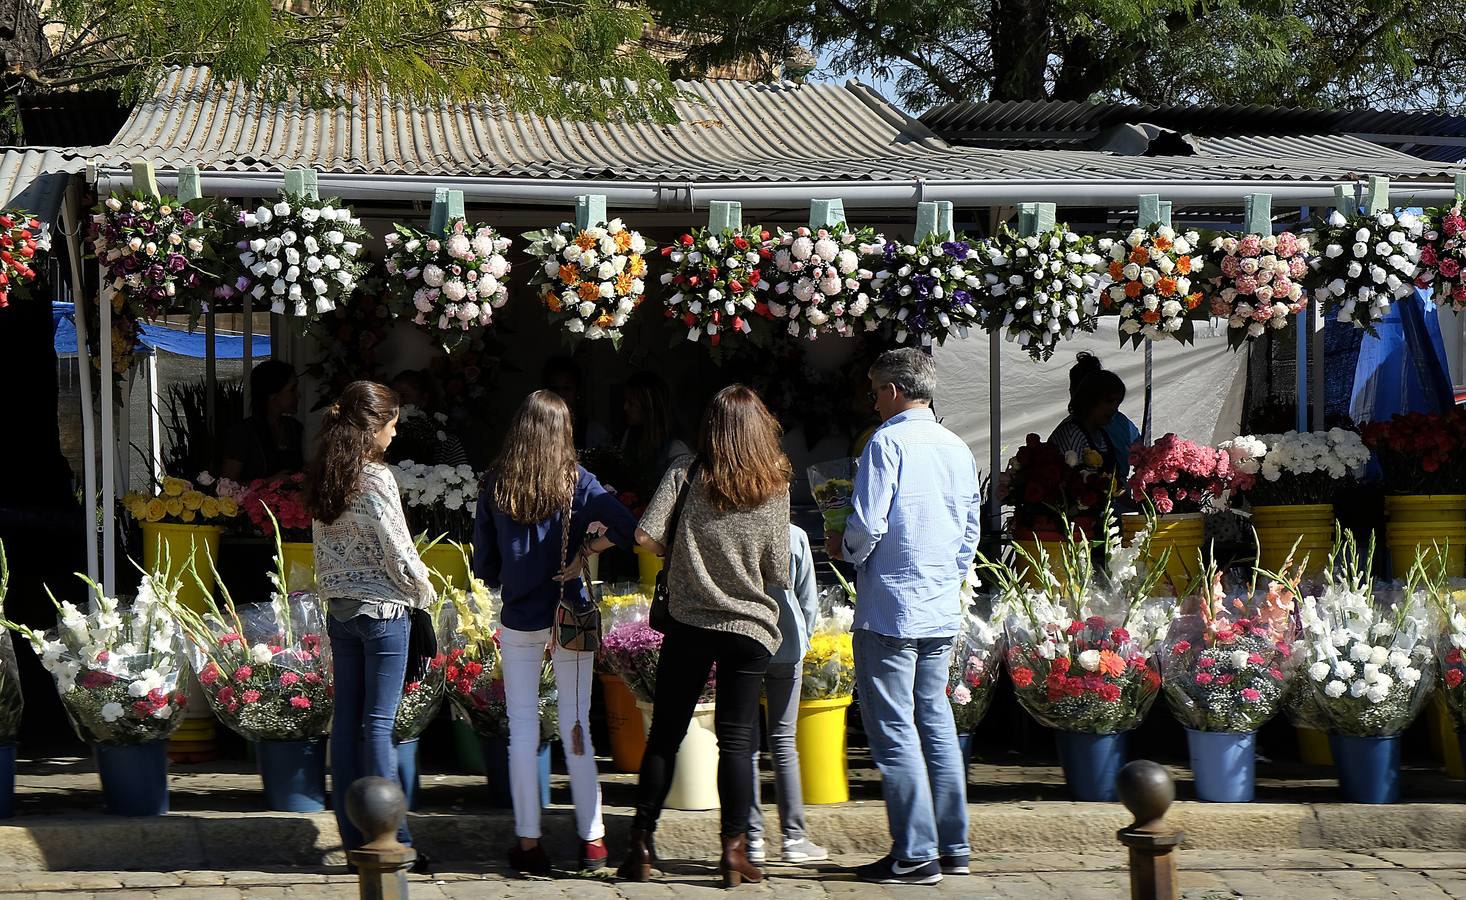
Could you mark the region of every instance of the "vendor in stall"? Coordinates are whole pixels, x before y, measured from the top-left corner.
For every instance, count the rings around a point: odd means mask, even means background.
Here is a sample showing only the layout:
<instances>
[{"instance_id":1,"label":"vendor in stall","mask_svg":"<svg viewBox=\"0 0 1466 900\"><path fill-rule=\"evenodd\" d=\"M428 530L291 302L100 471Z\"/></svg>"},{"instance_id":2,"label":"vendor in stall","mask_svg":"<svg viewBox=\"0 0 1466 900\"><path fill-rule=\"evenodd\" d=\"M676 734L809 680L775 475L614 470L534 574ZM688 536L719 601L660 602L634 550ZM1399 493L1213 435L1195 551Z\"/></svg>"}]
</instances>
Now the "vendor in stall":
<instances>
[{"instance_id":1,"label":"vendor in stall","mask_svg":"<svg viewBox=\"0 0 1466 900\"><path fill-rule=\"evenodd\" d=\"M623 411L627 427L620 444L620 452L637 484L647 499L674 462L691 453L689 446L680 438L669 386L655 372L643 371L632 376L626 384Z\"/></svg>"},{"instance_id":2,"label":"vendor in stall","mask_svg":"<svg viewBox=\"0 0 1466 900\"><path fill-rule=\"evenodd\" d=\"M580 403L581 375L580 368L571 357L561 356L550 359L542 371L542 386L560 396L570 408L573 416L575 446L577 450L598 449L614 446L614 440L609 430L601 424L591 419L584 405Z\"/></svg>"},{"instance_id":3,"label":"vendor in stall","mask_svg":"<svg viewBox=\"0 0 1466 900\"><path fill-rule=\"evenodd\" d=\"M469 458L460 439L456 436L448 419L438 408L436 386L430 374L419 370L403 370L393 380L390 386L398 395L401 403L397 435L387 451L387 460L394 464L409 460L421 464L454 466L469 464Z\"/></svg>"},{"instance_id":4,"label":"vendor in stall","mask_svg":"<svg viewBox=\"0 0 1466 900\"><path fill-rule=\"evenodd\" d=\"M304 468L304 427L294 416L300 403L297 376L291 365L271 358L258 364L250 374L250 415L230 430L224 442L220 475L245 485L254 480L298 472Z\"/></svg>"},{"instance_id":5,"label":"vendor in stall","mask_svg":"<svg viewBox=\"0 0 1466 900\"><path fill-rule=\"evenodd\" d=\"M1089 456L1098 458L1099 464L1089 466L1112 474L1122 487L1129 478L1129 448L1139 435L1133 423L1118 410L1126 395L1126 386L1117 374L1102 368L1097 357L1087 353L1080 353L1075 365L1070 369L1070 390L1069 415L1055 428L1048 441L1066 454L1073 453L1080 461Z\"/></svg>"}]
</instances>

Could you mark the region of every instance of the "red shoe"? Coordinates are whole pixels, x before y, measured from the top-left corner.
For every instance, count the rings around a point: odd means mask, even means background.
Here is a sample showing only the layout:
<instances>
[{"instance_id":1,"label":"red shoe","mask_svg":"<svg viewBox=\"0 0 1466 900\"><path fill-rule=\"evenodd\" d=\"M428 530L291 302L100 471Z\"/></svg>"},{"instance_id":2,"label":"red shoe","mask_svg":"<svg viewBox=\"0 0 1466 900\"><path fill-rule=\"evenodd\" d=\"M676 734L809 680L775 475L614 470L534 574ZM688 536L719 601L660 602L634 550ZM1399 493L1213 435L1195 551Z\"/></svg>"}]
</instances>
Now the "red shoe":
<instances>
[{"instance_id":1,"label":"red shoe","mask_svg":"<svg viewBox=\"0 0 1466 900\"><path fill-rule=\"evenodd\" d=\"M608 851L603 841L599 844L586 841L581 842L581 871L596 871L606 867L608 859Z\"/></svg>"}]
</instances>

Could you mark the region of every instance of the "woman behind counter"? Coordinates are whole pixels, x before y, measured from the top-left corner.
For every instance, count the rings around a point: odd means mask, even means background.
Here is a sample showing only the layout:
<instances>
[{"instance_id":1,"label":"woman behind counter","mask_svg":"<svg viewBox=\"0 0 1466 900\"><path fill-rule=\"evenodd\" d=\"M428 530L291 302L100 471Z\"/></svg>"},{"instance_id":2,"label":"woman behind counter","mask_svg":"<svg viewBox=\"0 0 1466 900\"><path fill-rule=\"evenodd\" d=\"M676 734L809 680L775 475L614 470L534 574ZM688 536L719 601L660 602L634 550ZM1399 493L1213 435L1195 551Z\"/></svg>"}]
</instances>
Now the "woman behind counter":
<instances>
[{"instance_id":1,"label":"woman behind counter","mask_svg":"<svg viewBox=\"0 0 1466 900\"><path fill-rule=\"evenodd\" d=\"M233 428L226 439L220 473L223 477L246 485L253 480L298 472L304 468L303 427L294 417L299 405L298 381L294 369L283 361L271 359L258 364L250 374L251 399L249 416Z\"/></svg>"},{"instance_id":2,"label":"woman behind counter","mask_svg":"<svg viewBox=\"0 0 1466 900\"><path fill-rule=\"evenodd\" d=\"M649 492L661 483L663 477L672 464L691 453L689 446L677 436L670 391L665 381L653 372L644 371L631 376L626 385L623 411L627 425L620 447L621 455L631 467L638 483Z\"/></svg>"},{"instance_id":3,"label":"woman behind counter","mask_svg":"<svg viewBox=\"0 0 1466 900\"><path fill-rule=\"evenodd\" d=\"M1134 423L1118 410L1126 395L1126 385L1114 372L1103 369L1099 359L1090 353L1080 352L1069 373L1070 389L1069 415L1056 427L1048 440L1062 451L1071 452L1082 458L1088 449L1098 453L1103 461L1102 469L1113 474L1122 488L1129 479L1129 450L1140 434Z\"/></svg>"}]
</instances>

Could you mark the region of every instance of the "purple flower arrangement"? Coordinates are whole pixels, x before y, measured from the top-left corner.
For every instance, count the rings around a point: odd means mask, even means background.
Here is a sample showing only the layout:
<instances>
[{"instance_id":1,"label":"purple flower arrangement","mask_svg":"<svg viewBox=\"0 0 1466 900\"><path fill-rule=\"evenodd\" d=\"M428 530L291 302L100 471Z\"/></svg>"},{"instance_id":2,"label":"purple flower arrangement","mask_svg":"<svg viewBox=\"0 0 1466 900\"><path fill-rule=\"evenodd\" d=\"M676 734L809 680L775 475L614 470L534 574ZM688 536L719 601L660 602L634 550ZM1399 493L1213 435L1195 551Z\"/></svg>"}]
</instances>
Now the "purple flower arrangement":
<instances>
[{"instance_id":1,"label":"purple flower arrangement","mask_svg":"<svg viewBox=\"0 0 1466 900\"><path fill-rule=\"evenodd\" d=\"M885 266L873 276L872 290L876 296L875 311L880 320L889 322L899 343L918 342L923 346L943 343L950 336L966 337L970 329L981 325L980 300L975 292L983 287L981 258L968 241L960 239L943 241L930 236L916 244L886 243L883 252Z\"/></svg>"}]
</instances>

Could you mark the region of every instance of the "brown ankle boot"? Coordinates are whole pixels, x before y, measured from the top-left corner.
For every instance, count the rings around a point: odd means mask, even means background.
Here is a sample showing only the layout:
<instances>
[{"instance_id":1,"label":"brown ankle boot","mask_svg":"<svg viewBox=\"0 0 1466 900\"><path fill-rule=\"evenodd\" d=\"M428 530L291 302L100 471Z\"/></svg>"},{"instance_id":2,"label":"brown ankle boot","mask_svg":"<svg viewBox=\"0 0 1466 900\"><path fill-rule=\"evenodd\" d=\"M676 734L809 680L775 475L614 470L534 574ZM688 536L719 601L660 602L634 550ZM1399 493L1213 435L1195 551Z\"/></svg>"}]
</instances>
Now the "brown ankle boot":
<instances>
[{"instance_id":1,"label":"brown ankle boot","mask_svg":"<svg viewBox=\"0 0 1466 900\"><path fill-rule=\"evenodd\" d=\"M630 833L627 853L621 865L617 870L617 877L626 881L646 882L650 880L654 857L651 833L645 830L633 828Z\"/></svg>"},{"instance_id":2,"label":"brown ankle boot","mask_svg":"<svg viewBox=\"0 0 1466 900\"><path fill-rule=\"evenodd\" d=\"M757 883L763 879L764 873L749 861L746 854L746 835L741 834L731 837L722 837L722 854L719 867L723 888L738 887L742 882Z\"/></svg>"}]
</instances>

